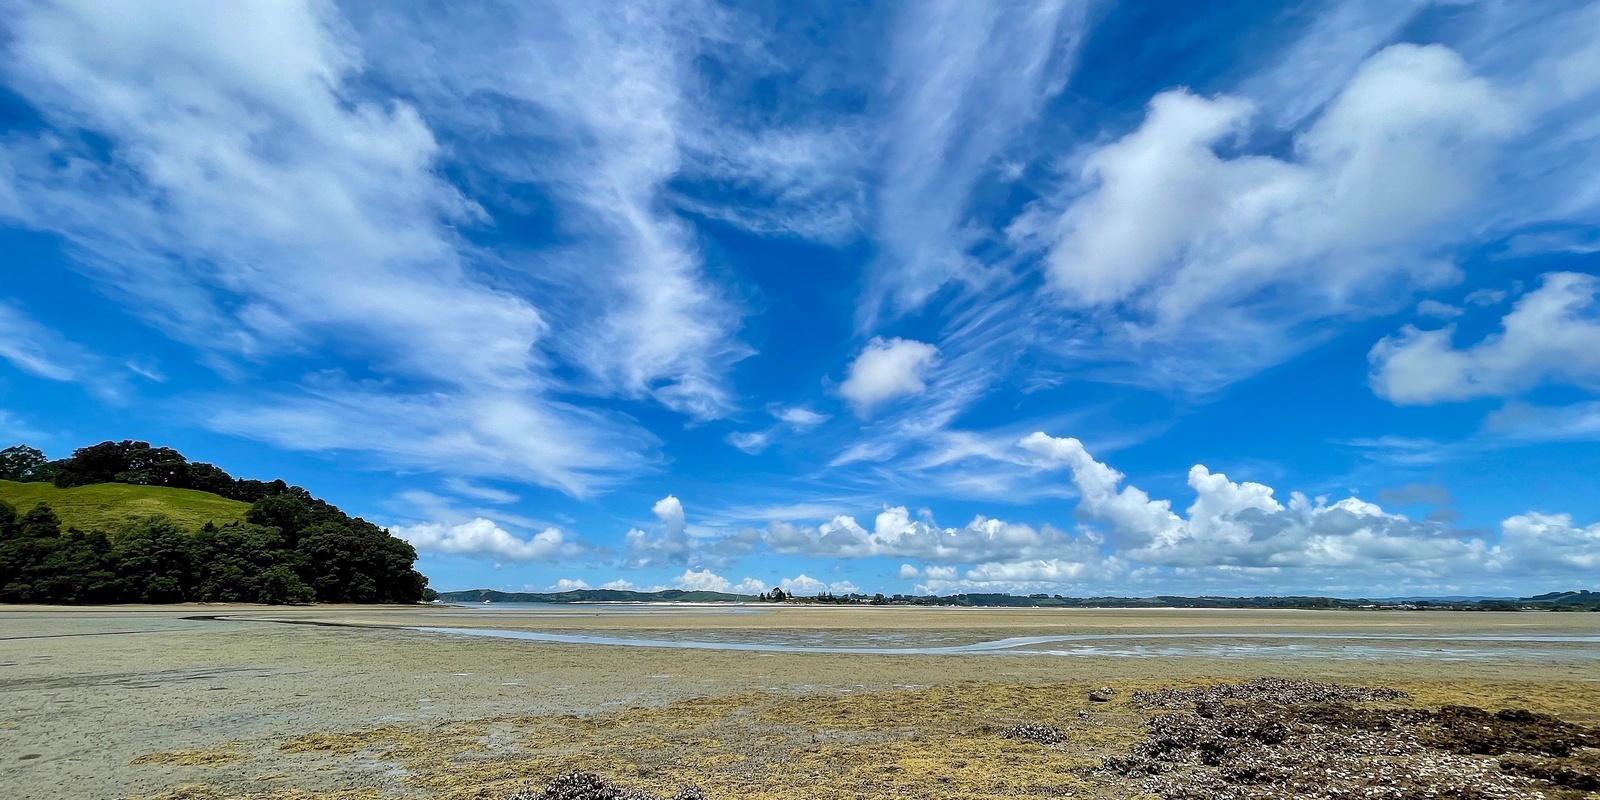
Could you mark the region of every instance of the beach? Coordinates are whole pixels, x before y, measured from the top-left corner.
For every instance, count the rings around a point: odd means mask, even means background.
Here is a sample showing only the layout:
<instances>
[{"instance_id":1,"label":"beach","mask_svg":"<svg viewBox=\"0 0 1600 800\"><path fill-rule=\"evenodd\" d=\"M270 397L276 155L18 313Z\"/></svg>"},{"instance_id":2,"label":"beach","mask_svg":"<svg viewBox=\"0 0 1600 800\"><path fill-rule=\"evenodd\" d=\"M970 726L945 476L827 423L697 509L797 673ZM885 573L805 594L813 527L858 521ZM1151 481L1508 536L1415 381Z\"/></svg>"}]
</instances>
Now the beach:
<instances>
[{"instance_id":1,"label":"beach","mask_svg":"<svg viewBox=\"0 0 1600 800\"><path fill-rule=\"evenodd\" d=\"M493 797L519 781L535 785L569 769L589 769L662 792L693 781L711 796L835 796L864 781L852 759L896 768L873 779L881 792L915 779L933 796L982 796L962 781L995 787L995 796L1118 795L1084 771L1135 742L1146 717L1124 701L1134 690L1272 677L1397 687L1422 704L1525 708L1585 725L1600 724L1600 615L1543 613L752 607L189 607L0 608L0 796L23 799L67 797ZM992 735L1004 726L1036 722L1060 726L1079 746L1046 749ZM507 638L517 633L598 639L607 643ZM1090 689L1113 687L1115 702L1091 702ZM489 636L421 628L500 632Z\"/></svg>"}]
</instances>

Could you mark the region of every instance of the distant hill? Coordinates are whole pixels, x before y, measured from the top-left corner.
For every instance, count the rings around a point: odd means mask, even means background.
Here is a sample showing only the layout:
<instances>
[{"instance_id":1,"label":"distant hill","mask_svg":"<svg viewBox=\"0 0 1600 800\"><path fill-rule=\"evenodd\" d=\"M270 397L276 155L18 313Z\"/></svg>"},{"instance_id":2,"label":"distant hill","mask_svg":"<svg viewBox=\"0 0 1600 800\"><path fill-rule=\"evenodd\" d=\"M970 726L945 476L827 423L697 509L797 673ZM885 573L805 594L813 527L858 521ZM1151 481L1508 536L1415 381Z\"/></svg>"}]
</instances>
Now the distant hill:
<instances>
[{"instance_id":1,"label":"distant hill","mask_svg":"<svg viewBox=\"0 0 1600 800\"><path fill-rule=\"evenodd\" d=\"M756 600L753 596L707 591L666 590L653 592L595 589L548 593L512 593L483 589L439 593L438 599L444 602L457 603L482 603L485 599L495 603L557 603L600 602L738 602Z\"/></svg>"},{"instance_id":2,"label":"distant hill","mask_svg":"<svg viewBox=\"0 0 1600 800\"><path fill-rule=\"evenodd\" d=\"M162 514L190 531L200 530L208 521L219 527L243 521L251 504L221 497L204 491L113 483L96 484L63 489L44 482L22 483L0 479L0 499L14 507L18 514L24 514L43 501L60 517L63 527L84 530L118 531L134 520Z\"/></svg>"},{"instance_id":3,"label":"distant hill","mask_svg":"<svg viewBox=\"0 0 1600 800\"><path fill-rule=\"evenodd\" d=\"M1585 590L1577 591L1553 592L1534 596L1527 600L1559 606L1576 606L1600 608L1600 592L1593 592Z\"/></svg>"},{"instance_id":4,"label":"distant hill","mask_svg":"<svg viewBox=\"0 0 1600 800\"><path fill-rule=\"evenodd\" d=\"M82 604L192 602L329 603L418 602L434 598L426 577L415 569L416 549L372 522L346 514L336 506L280 479L270 481L236 478L213 464L190 461L178 451L135 440L107 441L73 450L71 457L52 460L36 448L21 444L0 449L0 603L59 603Z\"/></svg>"}]
</instances>

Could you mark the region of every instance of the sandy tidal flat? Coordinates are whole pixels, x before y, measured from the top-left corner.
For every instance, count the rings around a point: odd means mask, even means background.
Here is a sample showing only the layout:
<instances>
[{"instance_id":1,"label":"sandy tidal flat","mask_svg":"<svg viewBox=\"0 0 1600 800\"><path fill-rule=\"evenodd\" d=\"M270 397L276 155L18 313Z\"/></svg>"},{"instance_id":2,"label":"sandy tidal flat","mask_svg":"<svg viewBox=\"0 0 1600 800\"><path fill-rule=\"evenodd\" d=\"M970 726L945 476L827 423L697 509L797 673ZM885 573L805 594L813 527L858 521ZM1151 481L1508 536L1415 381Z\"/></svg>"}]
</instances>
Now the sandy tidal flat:
<instances>
[{"instance_id":1,"label":"sandy tidal flat","mask_svg":"<svg viewBox=\"0 0 1600 800\"><path fill-rule=\"evenodd\" d=\"M914 777L935 796L976 796L974 785L1000 786L999 796L1039 796L1074 785L1083 796L1110 796L1077 773L1137 739L1143 719L1120 703L1090 704L1086 689L1110 684L1124 697L1135 688L1270 676L1398 686L1423 703L1523 707L1588 724L1600 723L1600 615L1539 613L1174 611L760 607L310 608L190 607L175 608L56 609L8 608L0 616L0 798L153 797L190 787L191 796L292 796L292 792L352 792L405 797L470 797L523 780L535 783L569 767L595 769L666 791L675 782L699 782L709 794L736 785L748 796L850 796L856 783L889 793ZM907 655L576 644L425 632L424 626L662 641L864 643L955 645L1014 637L1119 636L1111 651L1053 655L1040 651ZM1064 726L1080 746L1048 751L993 736L996 726L1042 721ZM1247 655L1159 649L1194 634L1209 642L1256 643ZM1298 635L1341 646L1379 642L1378 650L1278 649ZM868 758L896 769L867 776L851 759ZM979 775L1004 764L1016 780L998 784ZM1528 659L1529 647L1557 654Z\"/></svg>"}]
</instances>

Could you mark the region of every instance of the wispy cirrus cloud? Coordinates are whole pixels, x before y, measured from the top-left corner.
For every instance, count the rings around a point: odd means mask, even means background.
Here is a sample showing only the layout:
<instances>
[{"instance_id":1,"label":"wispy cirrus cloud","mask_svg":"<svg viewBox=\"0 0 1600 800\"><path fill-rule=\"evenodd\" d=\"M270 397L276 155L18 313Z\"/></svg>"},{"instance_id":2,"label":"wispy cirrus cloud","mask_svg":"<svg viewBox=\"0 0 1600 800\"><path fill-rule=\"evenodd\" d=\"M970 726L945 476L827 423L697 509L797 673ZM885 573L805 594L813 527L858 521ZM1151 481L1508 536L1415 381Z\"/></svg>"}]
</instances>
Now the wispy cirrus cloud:
<instances>
[{"instance_id":1,"label":"wispy cirrus cloud","mask_svg":"<svg viewBox=\"0 0 1600 800\"><path fill-rule=\"evenodd\" d=\"M56 331L42 324L19 307L0 299L0 359L4 359L23 372L53 381L72 382L94 382L108 379L98 357L86 348L70 341Z\"/></svg>"},{"instance_id":2,"label":"wispy cirrus cloud","mask_svg":"<svg viewBox=\"0 0 1600 800\"><path fill-rule=\"evenodd\" d=\"M320 378L307 382L298 392L260 395L245 399L224 396L201 399L198 406L202 423L220 433L245 436L295 450L362 455L375 461L417 470L533 482L583 497L651 467L658 440L626 419L566 403L536 398L513 392L465 391L412 394L383 391L384 387Z\"/></svg>"},{"instance_id":3,"label":"wispy cirrus cloud","mask_svg":"<svg viewBox=\"0 0 1600 800\"><path fill-rule=\"evenodd\" d=\"M44 432L35 427L28 419L8 409L0 409L0 437L12 442L41 442L48 436Z\"/></svg>"},{"instance_id":4,"label":"wispy cirrus cloud","mask_svg":"<svg viewBox=\"0 0 1600 800\"><path fill-rule=\"evenodd\" d=\"M871 322L886 308L894 315L914 311L949 281L983 283L984 264L966 253L978 240L978 229L968 225L974 187L994 173L997 161L1038 116L1046 101L1065 86L1088 28L1089 1L1051 0L996 6L943 0L905 8L894 29L886 85L893 110L885 124L886 164L879 192L876 231L881 250L858 314L861 320Z\"/></svg>"},{"instance_id":5,"label":"wispy cirrus cloud","mask_svg":"<svg viewBox=\"0 0 1600 800\"><path fill-rule=\"evenodd\" d=\"M763 430L749 431L734 431L725 438L733 446L752 455L760 453L784 435L803 435L832 419L832 415L820 413L803 405L787 406L774 404L768 407L768 412L777 420L777 424Z\"/></svg>"},{"instance_id":6,"label":"wispy cirrus cloud","mask_svg":"<svg viewBox=\"0 0 1600 800\"><path fill-rule=\"evenodd\" d=\"M656 207L663 184L681 162L673 131L684 52L664 9L649 26L619 9L559 14L560 20L517 19L478 58L447 62L454 72L424 75L375 72L396 63L394 53L364 52L349 23L330 5L292 2L217 9L22 3L12 25L4 62L8 81L44 114L54 131L8 142L0 156L0 181L13 201L0 208L13 223L60 234L74 246L78 264L136 315L213 358L248 365L287 361L318 371L313 355L324 348L361 361L384 386L319 377L302 390L247 397L216 395L205 418L218 427L296 449L355 449L414 468L458 468L487 453L524 452L466 472L534 481L579 494L651 462L654 439L623 417L581 409L553 396L573 389L652 400L696 418L716 417L735 405L722 372L750 351L735 338L738 308L700 274L702 260L684 223ZM546 256L554 280L539 292L461 234L494 221L443 173L452 153L439 141L489 129L525 144L555 138L570 172L539 176L578 211L566 224L577 245ZM426 103L433 84L502 99L503 119L444 114ZM392 77L417 79L407 97L384 95L378 85ZM550 371L561 360L592 379L573 387ZM529 164L500 162L515 180L534 179ZM418 19L412 41L432 41ZM109 148L98 150L86 136L103 136Z\"/></svg>"},{"instance_id":7,"label":"wispy cirrus cloud","mask_svg":"<svg viewBox=\"0 0 1600 800\"><path fill-rule=\"evenodd\" d=\"M532 192L559 209L552 223L560 245L519 255L510 265L531 292L555 292L560 298L547 306L558 328L550 347L591 381L591 390L646 397L701 420L724 416L737 405L724 379L730 366L753 352L736 337L743 313L740 299L709 278L696 230L675 210L734 222L767 233L787 231L826 237L851 225L815 217L860 190L850 177L852 136L777 121L768 126L726 115L696 72L697 60L735 59L741 68L776 68L728 44L746 37L758 49L760 37L737 14L708 3L632 2L614 6L494 7L492 13L457 11L438 21L388 9L377 12L367 40L384 66L419 86L419 104L457 134L471 136L473 128L491 131L488 141L474 141L479 159L463 166L504 202ZM762 196L767 202L715 203L686 188L698 182ZM446 58L417 60L415 38Z\"/></svg>"}]
</instances>

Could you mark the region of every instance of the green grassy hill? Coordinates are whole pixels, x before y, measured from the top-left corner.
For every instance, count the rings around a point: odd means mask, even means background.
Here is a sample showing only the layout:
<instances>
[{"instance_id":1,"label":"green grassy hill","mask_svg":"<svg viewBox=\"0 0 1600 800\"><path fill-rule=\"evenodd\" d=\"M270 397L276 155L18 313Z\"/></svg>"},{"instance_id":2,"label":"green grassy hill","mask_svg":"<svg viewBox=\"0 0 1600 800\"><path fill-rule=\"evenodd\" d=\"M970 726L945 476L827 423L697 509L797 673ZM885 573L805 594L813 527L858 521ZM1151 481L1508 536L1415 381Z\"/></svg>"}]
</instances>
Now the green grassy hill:
<instances>
[{"instance_id":1,"label":"green grassy hill","mask_svg":"<svg viewBox=\"0 0 1600 800\"><path fill-rule=\"evenodd\" d=\"M64 527L112 532L129 520L158 514L166 516L195 531L209 521L219 526L236 521L242 521L249 504L194 490L109 483L60 489L49 483L22 483L0 480L0 499L14 507L20 515L41 502L48 503L62 521Z\"/></svg>"}]
</instances>

